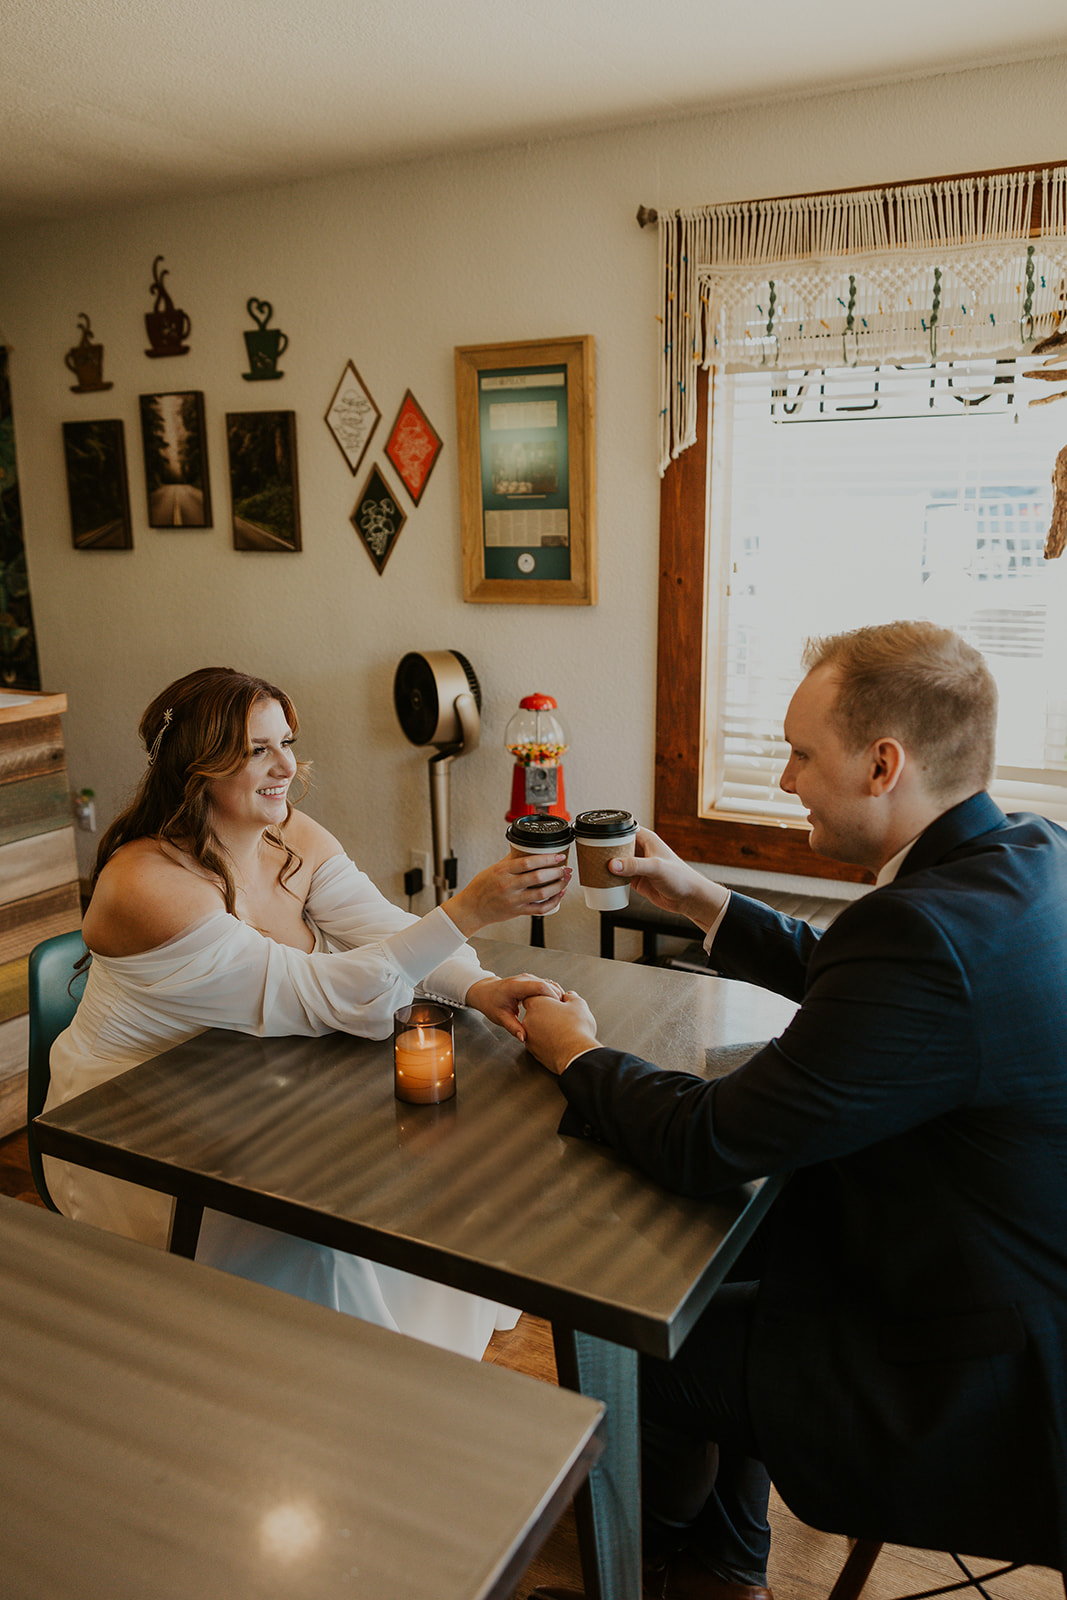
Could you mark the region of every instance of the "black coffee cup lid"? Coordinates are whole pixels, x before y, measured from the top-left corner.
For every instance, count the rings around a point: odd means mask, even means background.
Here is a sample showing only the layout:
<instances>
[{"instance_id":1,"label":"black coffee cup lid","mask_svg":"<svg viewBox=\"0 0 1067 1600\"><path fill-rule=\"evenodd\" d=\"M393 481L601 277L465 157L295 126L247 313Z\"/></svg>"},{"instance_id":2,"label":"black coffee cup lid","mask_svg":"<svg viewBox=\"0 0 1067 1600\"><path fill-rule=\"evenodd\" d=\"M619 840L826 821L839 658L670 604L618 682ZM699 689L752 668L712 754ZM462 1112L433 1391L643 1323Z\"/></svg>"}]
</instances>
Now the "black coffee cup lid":
<instances>
[{"instance_id":1,"label":"black coffee cup lid","mask_svg":"<svg viewBox=\"0 0 1067 1600\"><path fill-rule=\"evenodd\" d=\"M623 810L603 809L580 813L575 817L574 830L576 838L584 838L592 840L630 834L636 832L637 824L631 813Z\"/></svg>"},{"instance_id":2,"label":"black coffee cup lid","mask_svg":"<svg viewBox=\"0 0 1067 1600\"><path fill-rule=\"evenodd\" d=\"M506 830L506 838L511 843L547 846L557 846L561 849L570 844L574 836L572 827L568 821L555 815L536 813L516 818Z\"/></svg>"}]
</instances>

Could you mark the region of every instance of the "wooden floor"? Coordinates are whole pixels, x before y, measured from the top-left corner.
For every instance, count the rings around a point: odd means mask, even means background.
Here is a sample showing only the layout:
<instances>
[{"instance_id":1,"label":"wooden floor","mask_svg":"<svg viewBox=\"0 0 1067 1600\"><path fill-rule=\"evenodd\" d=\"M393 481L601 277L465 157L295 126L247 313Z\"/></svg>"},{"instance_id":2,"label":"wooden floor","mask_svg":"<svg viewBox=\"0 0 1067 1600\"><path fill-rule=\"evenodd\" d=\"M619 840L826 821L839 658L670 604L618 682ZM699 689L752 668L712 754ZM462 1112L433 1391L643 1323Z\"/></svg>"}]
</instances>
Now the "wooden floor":
<instances>
[{"instance_id":1,"label":"wooden floor","mask_svg":"<svg viewBox=\"0 0 1067 1600\"><path fill-rule=\"evenodd\" d=\"M769 1581L776 1600L825 1600L848 1553L846 1539L817 1532L797 1521L773 1493L770 1513L773 1537ZM892 1600L956 1580L960 1575L948 1556L886 1546L863 1592L863 1600ZM495 1335L484 1359L554 1384L556 1376L550 1329L546 1323L525 1314L511 1333ZM523 1600L533 1586L542 1583L582 1587L573 1516L567 1511L515 1591L516 1600ZM1030 1568L990 1584L987 1591L998 1600L1065 1600L1061 1576L1045 1569ZM0 1140L0 1193L40 1206L30 1173L24 1132ZM992 1563L976 1562L977 1571L986 1570Z\"/></svg>"}]
</instances>

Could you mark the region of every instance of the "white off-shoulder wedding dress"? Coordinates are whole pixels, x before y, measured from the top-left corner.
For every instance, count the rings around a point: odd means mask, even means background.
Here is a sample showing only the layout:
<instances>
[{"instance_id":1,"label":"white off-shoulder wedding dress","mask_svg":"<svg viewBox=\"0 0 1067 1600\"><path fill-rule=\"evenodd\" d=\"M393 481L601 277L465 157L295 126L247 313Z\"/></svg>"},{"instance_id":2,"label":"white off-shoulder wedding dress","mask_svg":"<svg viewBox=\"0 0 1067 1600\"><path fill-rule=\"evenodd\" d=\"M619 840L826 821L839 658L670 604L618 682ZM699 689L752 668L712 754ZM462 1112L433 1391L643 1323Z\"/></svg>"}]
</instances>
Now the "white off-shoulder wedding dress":
<instances>
[{"instance_id":1,"label":"white off-shoulder wedding dress","mask_svg":"<svg viewBox=\"0 0 1067 1600\"><path fill-rule=\"evenodd\" d=\"M379 1039L389 1037L394 1011L417 993L461 1005L472 983L489 976L441 906L420 919L392 905L346 855L322 863L313 877L304 913L320 947L308 954L275 942L221 909L157 949L126 958L94 956L84 994L72 1024L53 1044L47 1110L213 1026L260 1036L320 1035L337 1030ZM514 1326L518 1312L394 1269L206 1209L195 1257L202 1262L475 1358L480 1357L495 1328ZM167 1196L45 1156L46 1177L55 1203L66 1216L165 1249L173 1202Z\"/></svg>"}]
</instances>

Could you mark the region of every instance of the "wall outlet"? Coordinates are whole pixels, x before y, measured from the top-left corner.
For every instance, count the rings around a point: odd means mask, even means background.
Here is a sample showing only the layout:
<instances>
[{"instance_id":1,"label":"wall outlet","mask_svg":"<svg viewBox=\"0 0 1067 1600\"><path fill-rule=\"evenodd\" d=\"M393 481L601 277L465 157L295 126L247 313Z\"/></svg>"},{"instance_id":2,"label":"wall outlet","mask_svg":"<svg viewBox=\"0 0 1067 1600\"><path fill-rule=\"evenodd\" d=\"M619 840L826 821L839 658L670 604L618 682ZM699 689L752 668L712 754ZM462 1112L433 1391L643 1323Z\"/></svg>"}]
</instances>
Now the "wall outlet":
<instances>
[{"instance_id":1,"label":"wall outlet","mask_svg":"<svg viewBox=\"0 0 1067 1600\"><path fill-rule=\"evenodd\" d=\"M72 796L74 814L80 829L90 832L96 832L96 819L93 790L83 790Z\"/></svg>"},{"instance_id":2,"label":"wall outlet","mask_svg":"<svg viewBox=\"0 0 1067 1600\"><path fill-rule=\"evenodd\" d=\"M413 850L409 854L409 867L420 869L423 875L423 889L433 889L433 866L432 853L425 851Z\"/></svg>"}]
</instances>

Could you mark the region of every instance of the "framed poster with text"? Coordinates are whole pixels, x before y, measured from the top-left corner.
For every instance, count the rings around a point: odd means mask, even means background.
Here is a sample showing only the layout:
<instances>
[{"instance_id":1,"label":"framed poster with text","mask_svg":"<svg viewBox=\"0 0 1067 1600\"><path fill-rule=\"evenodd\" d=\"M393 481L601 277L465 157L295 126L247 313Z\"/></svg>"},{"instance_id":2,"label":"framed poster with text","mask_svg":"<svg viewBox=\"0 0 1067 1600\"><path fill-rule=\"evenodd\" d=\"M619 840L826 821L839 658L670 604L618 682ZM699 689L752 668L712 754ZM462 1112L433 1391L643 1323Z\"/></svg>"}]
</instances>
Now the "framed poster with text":
<instances>
[{"instance_id":1,"label":"framed poster with text","mask_svg":"<svg viewBox=\"0 0 1067 1600\"><path fill-rule=\"evenodd\" d=\"M596 603L594 399L593 337L575 338L461 347L455 349L458 442L465 601L591 605Z\"/></svg>"}]
</instances>

